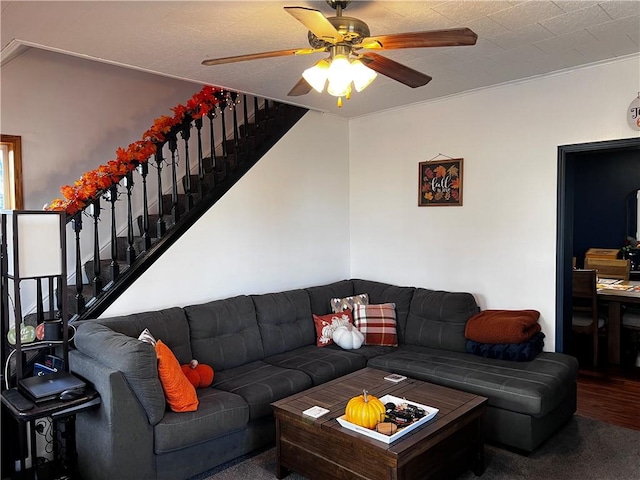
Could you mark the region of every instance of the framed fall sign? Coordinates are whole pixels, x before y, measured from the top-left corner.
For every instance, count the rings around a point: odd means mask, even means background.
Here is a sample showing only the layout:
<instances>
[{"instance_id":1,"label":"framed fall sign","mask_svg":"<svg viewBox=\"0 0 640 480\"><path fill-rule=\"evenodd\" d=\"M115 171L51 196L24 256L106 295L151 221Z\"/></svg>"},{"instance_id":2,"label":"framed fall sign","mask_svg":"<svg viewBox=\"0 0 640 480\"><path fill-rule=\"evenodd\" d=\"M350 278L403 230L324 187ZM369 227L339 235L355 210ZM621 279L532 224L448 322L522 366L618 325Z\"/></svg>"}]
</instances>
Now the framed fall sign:
<instances>
[{"instance_id":1,"label":"framed fall sign","mask_svg":"<svg viewBox=\"0 0 640 480\"><path fill-rule=\"evenodd\" d=\"M463 158L451 159L421 162L419 164L419 192L418 206L462 206L462 200Z\"/></svg>"}]
</instances>

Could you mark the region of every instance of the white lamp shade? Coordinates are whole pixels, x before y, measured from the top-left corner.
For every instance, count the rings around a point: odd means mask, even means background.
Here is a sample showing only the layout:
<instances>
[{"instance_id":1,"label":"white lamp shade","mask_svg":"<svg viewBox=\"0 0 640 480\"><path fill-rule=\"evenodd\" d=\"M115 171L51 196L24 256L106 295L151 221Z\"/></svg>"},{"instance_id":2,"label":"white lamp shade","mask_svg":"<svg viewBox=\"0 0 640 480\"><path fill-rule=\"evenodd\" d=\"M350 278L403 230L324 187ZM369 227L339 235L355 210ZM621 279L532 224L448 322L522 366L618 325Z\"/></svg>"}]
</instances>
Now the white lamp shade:
<instances>
[{"instance_id":1,"label":"white lamp shade","mask_svg":"<svg viewBox=\"0 0 640 480\"><path fill-rule=\"evenodd\" d=\"M328 93L334 96L338 96L340 97L345 96L349 93L349 89L352 78L351 77L351 70L348 58L344 55L336 55L332 60L329 70L329 74L328 78L329 82L328 89Z\"/></svg>"},{"instance_id":2,"label":"white lamp shade","mask_svg":"<svg viewBox=\"0 0 640 480\"><path fill-rule=\"evenodd\" d=\"M313 66L303 72L302 76L316 91L320 93L323 91L329 72L330 62L326 59L322 59Z\"/></svg>"},{"instance_id":3,"label":"white lamp shade","mask_svg":"<svg viewBox=\"0 0 640 480\"><path fill-rule=\"evenodd\" d=\"M377 73L373 70L366 66L359 60L354 60L351 64L350 68L353 80L354 86L357 92L361 92L363 90L377 77Z\"/></svg>"},{"instance_id":4,"label":"white lamp shade","mask_svg":"<svg viewBox=\"0 0 640 480\"><path fill-rule=\"evenodd\" d=\"M7 254L8 258L7 265L9 274L20 279L60 275L63 271L63 242L64 216L57 212L32 212L10 211L7 219L6 230ZM18 266L16 272L14 265ZM13 263L17 261L17 265Z\"/></svg>"}]
</instances>

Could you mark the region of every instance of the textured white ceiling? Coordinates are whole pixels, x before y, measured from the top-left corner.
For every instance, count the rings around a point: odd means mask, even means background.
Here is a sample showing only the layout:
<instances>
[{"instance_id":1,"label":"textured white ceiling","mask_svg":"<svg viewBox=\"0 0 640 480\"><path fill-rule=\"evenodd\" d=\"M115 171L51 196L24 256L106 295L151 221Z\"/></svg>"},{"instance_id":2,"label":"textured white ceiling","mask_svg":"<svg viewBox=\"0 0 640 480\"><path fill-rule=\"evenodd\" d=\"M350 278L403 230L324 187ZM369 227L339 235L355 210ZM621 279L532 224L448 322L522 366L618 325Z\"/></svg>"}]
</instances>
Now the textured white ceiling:
<instances>
[{"instance_id":1,"label":"textured white ceiling","mask_svg":"<svg viewBox=\"0 0 640 480\"><path fill-rule=\"evenodd\" d=\"M343 15L359 18L368 24L372 35L463 27L469 27L479 35L476 46L390 50L381 54L434 77L428 85L413 89L381 75L364 92L356 93L338 110L335 97L313 91L302 97L287 97L287 93L299 79L302 71L322 58L322 54L273 58L209 67L200 65L203 59L275 50L308 47L306 28L283 10L282 6L303 6L318 9L327 16L334 16L336 12L323 1L40 1L0 1L2 58L5 63L26 44L196 82L222 86L348 117L352 117L479 88L640 53L640 0L610 1L498 1L488 0L444 1L351 1Z\"/></svg>"}]
</instances>

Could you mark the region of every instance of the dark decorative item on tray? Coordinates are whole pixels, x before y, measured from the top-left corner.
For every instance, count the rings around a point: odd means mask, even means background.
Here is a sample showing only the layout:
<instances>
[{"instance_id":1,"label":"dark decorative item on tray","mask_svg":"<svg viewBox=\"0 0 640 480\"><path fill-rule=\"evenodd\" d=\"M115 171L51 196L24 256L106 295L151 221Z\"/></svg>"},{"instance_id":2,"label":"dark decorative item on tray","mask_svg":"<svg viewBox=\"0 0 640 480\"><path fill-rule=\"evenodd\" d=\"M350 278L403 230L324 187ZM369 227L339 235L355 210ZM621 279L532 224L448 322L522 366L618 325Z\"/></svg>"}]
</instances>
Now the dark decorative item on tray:
<instances>
[{"instance_id":1,"label":"dark decorative item on tray","mask_svg":"<svg viewBox=\"0 0 640 480\"><path fill-rule=\"evenodd\" d=\"M385 403L385 413L384 422L394 424L399 428L407 426L424 417L426 415L426 411L414 405L406 403L402 403L398 405L392 402Z\"/></svg>"}]
</instances>

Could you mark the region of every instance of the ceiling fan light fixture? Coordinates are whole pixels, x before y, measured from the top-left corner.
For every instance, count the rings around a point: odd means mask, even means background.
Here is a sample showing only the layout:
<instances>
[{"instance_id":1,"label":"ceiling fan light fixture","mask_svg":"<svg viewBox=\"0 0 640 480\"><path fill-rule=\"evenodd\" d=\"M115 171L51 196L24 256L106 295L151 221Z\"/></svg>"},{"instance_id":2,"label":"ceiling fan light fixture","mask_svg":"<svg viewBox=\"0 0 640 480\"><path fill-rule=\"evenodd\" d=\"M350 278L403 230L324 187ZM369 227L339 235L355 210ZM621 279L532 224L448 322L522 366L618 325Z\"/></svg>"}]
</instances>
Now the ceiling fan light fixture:
<instances>
[{"instance_id":1,"label":"ceiling fan light fixture","mask_svg":"<svg viewBox=\"0 0 640 480\"><path fill-rule=\"evenodd\" d=\"M313 66L305 70L302 75L305 80L318 92L321 93L324 89L325 84L329 74L330 63L328 59L322 59Z\"/></svg>"},{"instance_id":2,"label":"ceiling fan light fixture","mask_svg":"<svg viewBox=\"0 0 640 480\"><path fill-rule=\"evenodd\" d=\"M356 91L359 92L363 91L368 85L370 85L377 76L376 72L368 67L360 60L356 58L351 64L350 68L354 86Z\"/></svg>"},{"instance_id":3,"label":"ceiling fan light fixture","mask_svg":"<svg viewBox=\"0 0 640 480\"><path fill-rule=\"evenodd\" d=\"M346 96L350 88L350 84L352 80L351 73L351 66L347 55L338 54L333 57L328 72L328 93L334 96Z\"/></svg>"}]
</instances>

